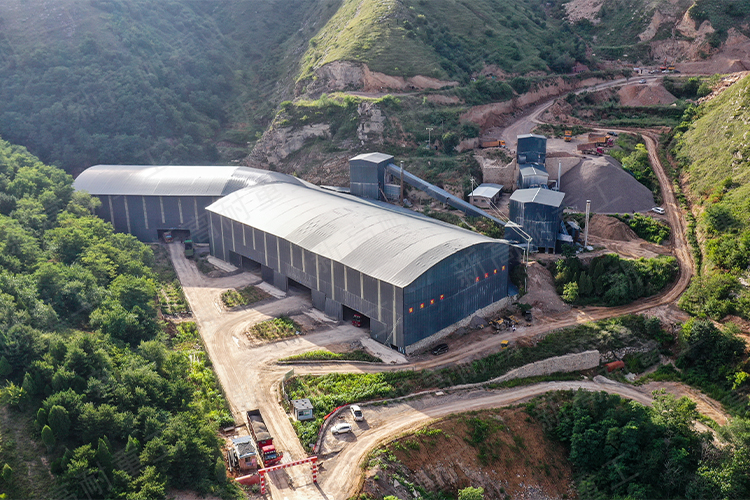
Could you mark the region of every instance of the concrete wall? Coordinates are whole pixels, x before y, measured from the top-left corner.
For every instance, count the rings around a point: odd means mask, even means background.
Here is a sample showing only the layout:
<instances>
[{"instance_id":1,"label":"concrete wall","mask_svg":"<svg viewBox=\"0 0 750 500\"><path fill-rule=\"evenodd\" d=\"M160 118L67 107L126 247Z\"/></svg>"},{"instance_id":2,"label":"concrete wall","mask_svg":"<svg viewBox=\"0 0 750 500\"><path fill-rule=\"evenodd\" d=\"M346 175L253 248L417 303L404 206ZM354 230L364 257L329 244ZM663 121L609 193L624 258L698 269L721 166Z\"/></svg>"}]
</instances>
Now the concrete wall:
<instances>
[{"instance_id":1,"label":"concrete wall","mask_svg":"<svg viewBox=\"0 0 750 500\"><path fill-rule=\"evenodd\" d=\"M504 375L489 382L503 382L508 380L548 375L561 372L572 372L589 369L599 366L600 358L600 353L596 350L592 350L581 353L571 354L550 358L525 365L516 369L510 371Z\"/></svg>"}]
</instances>

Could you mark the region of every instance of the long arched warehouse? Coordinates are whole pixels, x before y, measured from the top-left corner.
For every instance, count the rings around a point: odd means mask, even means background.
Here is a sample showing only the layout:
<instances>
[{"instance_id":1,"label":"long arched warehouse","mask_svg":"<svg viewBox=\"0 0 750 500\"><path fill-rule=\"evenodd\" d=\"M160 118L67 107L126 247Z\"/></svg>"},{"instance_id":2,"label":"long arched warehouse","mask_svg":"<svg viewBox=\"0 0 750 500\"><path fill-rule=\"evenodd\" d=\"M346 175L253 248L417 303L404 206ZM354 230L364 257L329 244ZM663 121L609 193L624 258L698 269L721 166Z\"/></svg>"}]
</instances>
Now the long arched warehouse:
<instances>
[{"instance_id":1,"label":"long arched warehouse","mask_svg":"<svg viewBox=\"0 0 750 500\"><path fill-rule=\"evenodd\" d=\"M242 167L112 166L94 166L76 178L75 188L87 191L103 200L99 215L114 224L116 230L133 234L145 241L156 241L161 230L188 229L195 241L209 241L211 254L239 266L260 263L263 279L286 291L291 280L311 291L313 306L340 320L356 312L368 317L372 338L409 353L424 344L423 339L445 333L448 328L508 296L509 244L382 202L326 190L284 174Z\"/></svg>"}]
</instances>

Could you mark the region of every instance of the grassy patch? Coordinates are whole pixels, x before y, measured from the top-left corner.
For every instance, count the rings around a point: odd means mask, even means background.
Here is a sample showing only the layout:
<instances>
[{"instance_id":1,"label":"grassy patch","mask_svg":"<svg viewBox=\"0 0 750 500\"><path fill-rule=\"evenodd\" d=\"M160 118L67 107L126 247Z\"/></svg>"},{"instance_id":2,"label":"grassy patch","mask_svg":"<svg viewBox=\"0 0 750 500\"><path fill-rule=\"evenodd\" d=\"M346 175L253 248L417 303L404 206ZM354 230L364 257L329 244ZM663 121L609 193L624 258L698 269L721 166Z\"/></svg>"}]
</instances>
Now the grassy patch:
<instances>
[{"instance_id":1,"label":"grassy patch","mask_svg":"<svg viewBox=\"0 0 750 500\"><path fill-rule=\"evenodd\" d=\"M484 382L500 376L515 368L537 361L561 355L595 349L607 351L627 346L640 345L652 341L660 330L658 323L648 322L643 316L624 316L564 329L551 333L532 347L522 347L507 349L478 360L453 367L436 370L382 372L374 374L334 373L321 376L307 375L293 378L287 382L286 391L291 399L310 398L319 419L293 424L303 444L307 445L314 441L318 429L323 422L322 417L338 406L363 401L397 397L424 390L449 387L461 384Z\"/></svg>"},{"instance_id":2,"label":"grassy patch","mask_svg":"<svg viewBox=\"0 0 750 500\"><path fill-rule=\"evenodd\" d=\"M253 286L248 286L238 290L229 290L222 293L221 298L225 306L229 308L248 305L268 298L270 295L260 289Z\"/></svg>"},{"instance_id":3,"label":"grassy patch","mask_svg":"<svg viewBox=\"0 0 750 500\"><path fill-rule=\"evenodd\" d=\"M152 269L156 276L158 281L162 283L171 283L177 279L177 276L173 266L167 249L163 245L157 244L152 244L150 247L154 256L154 262Z\"/></svg>"},{"instance_id":4,"label":"grassy patch","mask_svg":"<svg viewBox=\"0 0 750 500\"><path fill-rule=\"evenodd\" d=\"M671 231L670 227L666 224L651 217L638 213L631 214L616 214L615 217L624 222L641 238L652 243L661 244L670 238Z\"/></svg>"},{"instance_id":5,"label":"grassy patch","mask_svg":"<svg viewBox=\"0 0 750 500\"><path fill-rule=\"evenodd\" d=\"M168 315L173 315L189 313L190 311L181 286L178 280L173 281L162 285L159 291L159 306L163 314Z\"/></svg>"},{"instance_id":6,"label":"grassy patch","mask_svg":"<svg viewBox=\"0 0 750 500\"><path fill-rule=\"evenodd\" d=\"M301 327L289 317L285 316L280 317L261 322L251 327L247 333L252 336L264 340L275 340L292 336L301 331Z\"/></svg>"},{"instance_id":7,"label":"grassy patch","mask_svg":"<svg viewBox=\"0 0 750 500\"><path fill-rule=\"evenodd\" d=\"M343 361L347 360L354 361L377 362L382 362L381 358L371 355L363 350L358 350L342 353L335 353L325 350L315 350L279 359L279 361L305 361L328 360L332 360Z\"/></svg>"},{"instance_id":8,"label":"grassy patch","mask_svg":"<svg viewBox=\"0 0 750 500\"><path fill-rule=\"evenodd\" d=\"M33 425L33 417L29 412L21 411L0 406L0 462L0 468L7 464L12 468L12 475L10 483L0 480L0 497L5 498L3 494L7 494L9 498L40 498L45 496L46 489L53 484L49 480L49 470L40 462L40 457L45 456L44 448L32 436L38 432Z\"/></svg>"}]
</instances>

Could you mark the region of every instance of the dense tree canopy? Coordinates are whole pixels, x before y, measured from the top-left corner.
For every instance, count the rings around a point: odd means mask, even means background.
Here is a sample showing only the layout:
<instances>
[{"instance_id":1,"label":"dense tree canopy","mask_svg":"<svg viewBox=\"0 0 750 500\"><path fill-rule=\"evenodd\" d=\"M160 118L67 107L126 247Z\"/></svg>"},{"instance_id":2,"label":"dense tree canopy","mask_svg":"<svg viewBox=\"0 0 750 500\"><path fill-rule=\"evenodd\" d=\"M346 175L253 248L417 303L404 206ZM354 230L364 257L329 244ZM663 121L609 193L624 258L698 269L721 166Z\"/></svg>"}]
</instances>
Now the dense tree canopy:
<instances>
[{"instance_id":1,"label":"dense tree canopy","mask_svg":"<svg viewBox=\"0 0 750 500\"><path fill-rule=\"evenodd\" d=\"M53 473L59 477L60 485L76 498L87 498L94 491L102 498L162 498L168 486L208 491L223 487L214 467L221 453L215 431L219 422L229 418L202 352L192 352L193 362L186 351L169 349L156 316L157 281L150 267L154 261L152 250L129 235L114 233L112 226L91 215L96 202L82 193L73 194L71 177L60 170L43 165L23 149L0 142L0 190L6 213L0 215L0 372L2 401L32 416L38 433L36 437L51 452ZM194 327L186 337L196 344Z\"/></svg>"}]
</instances>

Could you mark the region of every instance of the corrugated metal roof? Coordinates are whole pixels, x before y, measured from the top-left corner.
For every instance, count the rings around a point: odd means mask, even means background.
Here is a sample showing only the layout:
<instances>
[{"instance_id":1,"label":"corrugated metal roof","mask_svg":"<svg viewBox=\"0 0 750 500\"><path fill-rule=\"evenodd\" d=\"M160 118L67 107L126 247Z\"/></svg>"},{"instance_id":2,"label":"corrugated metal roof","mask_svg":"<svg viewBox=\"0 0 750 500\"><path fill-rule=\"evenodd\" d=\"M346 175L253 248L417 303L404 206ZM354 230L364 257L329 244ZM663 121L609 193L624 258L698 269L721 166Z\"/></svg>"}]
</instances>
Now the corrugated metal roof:
<instances>
[{"instance_id":1,"label":"corrugated metal roof","mask_svg":"<svg viewBox=\"0 0 750 500\"><path fill-rule=\"evenodd\" d=\"M522 176L526 176L541 175L547 176L549 175L545 168L539 164L525 164L522 166L520 166L519 171Z\"/></svg>"},{"instance_id":2,"label":"corrugated metal roof","mask_svg":"<svg viewBox=\"0 0 750 500\"><path fill-rule=\"evenodd\" d=\"M84 190L93 195L133 195L156 196L223 196L248 186L265 183L282 182L303 183L293 177L274 172L246 167L228 166L160 166L128 165L97 165L87 169L79 175L74 184L75 190Z\"/></svg>"},{"instance_id":3,"label":"corrugated metal roof","mask_svg":"<svg viewBox=\"0 0 750 500\"><path fill-rule=\"evenodd\" d=\"M207 210L284 239L319 255L331 259L375 278L399 287L405 287L437 263L459 251L479 244L508 244L497 240L435 220L414 212L389 208L383 204L368 200L322 190L314 187L284 183L251 186L229 195L208 206Z\"/></svg>"},{"instance_id":4,"label":"corrugated metal roof","mask_svg":"<svg viewBox=\"0 0 750 500\"><path fill-rule=\"evenodd\" d=\"M521 189L517 190L511 195L510 200L525 203L536 203L550 206L559 207L561 206L565 195L565 193L541 188L533 188L531 189Z\"/></svg>"},{"instance_id":5,"label":"corrugated metal roof","mask_svg":"<svg viewBox=\"0 0 750 500\"><path fill-rule=\"evenodd\" d=\"M471 192L470 196L477 196L491 198L495 196L503 189L503 185L496 184L490 183L483 183L476 188Z\"/></svg>"},{"instance_id":6,"label":"corrugated metal roof","mask_svg":"<svg viewBox=\"0 0 750 500\"><path fill-rule=\"evenodd\" d=\"M519 139L532 138L542 139L546 139L546 136L534 134L523 134L521 135L517 135L517 140Z\"/></svg>"},{"instance_id":7,"label":"corrugated metal roof","mask_svg":"<svg viewBox=\"0 0 750 500\"><path fill-rule=\"evenodd\" d=\"M374 152L372 153L366 153L358 155L350 159L349 161L360 160L372 162L377 164L381 163L385 161L393 161L393 156L382 153Z\"/></svg>"}]
</instances>

